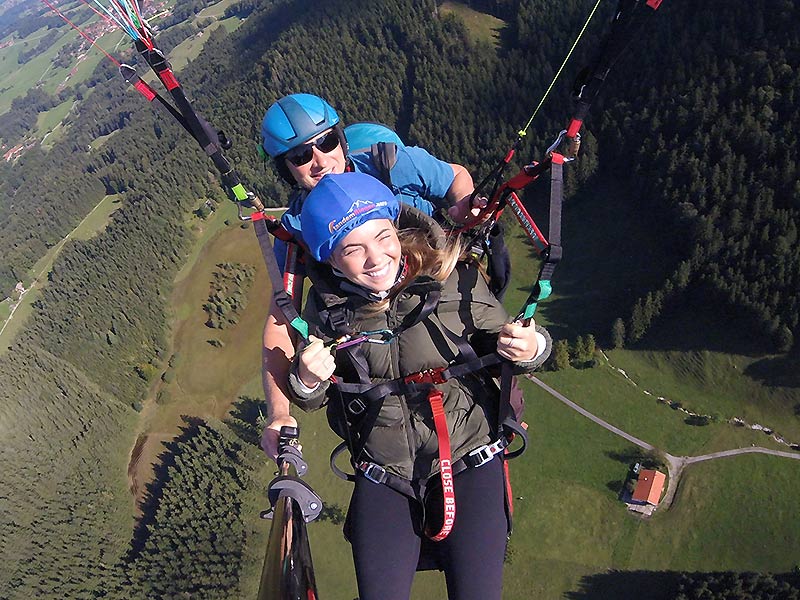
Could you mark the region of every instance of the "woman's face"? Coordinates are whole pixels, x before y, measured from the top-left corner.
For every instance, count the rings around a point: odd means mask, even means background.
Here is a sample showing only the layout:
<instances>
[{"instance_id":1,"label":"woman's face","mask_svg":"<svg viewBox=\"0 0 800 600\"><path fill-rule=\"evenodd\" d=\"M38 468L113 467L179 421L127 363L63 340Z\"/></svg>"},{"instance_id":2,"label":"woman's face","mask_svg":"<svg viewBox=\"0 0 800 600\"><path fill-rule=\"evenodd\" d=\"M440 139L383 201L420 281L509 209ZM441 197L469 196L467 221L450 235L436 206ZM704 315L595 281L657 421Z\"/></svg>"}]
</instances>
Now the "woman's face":
<instances>
[{"instance_id":1,"label":"woman's face","mask_svg":"<svg viewBox=\"0 0 800 600\"><path fill-rule=\"evenodd\" d=\"M401 260L401 246L393 222L387 219L372 219L348 233L334 250L330 259L331 264L340 271L351 281L374 292L383 292L389 290L395 283Z\"/></svg>"}]
</instances>

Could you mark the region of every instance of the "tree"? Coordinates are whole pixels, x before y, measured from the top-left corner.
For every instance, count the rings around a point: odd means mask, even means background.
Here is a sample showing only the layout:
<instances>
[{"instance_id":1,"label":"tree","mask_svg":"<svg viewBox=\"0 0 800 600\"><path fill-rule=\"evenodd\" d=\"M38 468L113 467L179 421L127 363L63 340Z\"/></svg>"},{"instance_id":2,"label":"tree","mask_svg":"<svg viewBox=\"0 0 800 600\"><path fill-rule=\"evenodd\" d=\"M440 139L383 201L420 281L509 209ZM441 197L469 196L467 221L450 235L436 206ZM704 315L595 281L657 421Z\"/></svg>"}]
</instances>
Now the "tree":
<instances>
[{"instance_id":1,"label":"tree","mask_svg":"<svg viewBox=\"0 0 800 600\"><path fill-rule=\"evenodd\" d=\"M596 346L596 342L595 338L593 334L587 334L584 339L585 351L585 356L586 360L591 360L593 359L597 349Z\"/></svg>"},{"instance_id":2,"label":"tree","mask_svg":"<svg viewBox=\"0 0 800 600\"><path fill-rule=\"evenodd\" d=\"M569 344L567 340L562 339L555 342L553 350L553 370L563 370L570 367L570 351Z\"/></svg>"},{"instance_id":3,"label":"tree","mask_svg":"<svg viewBox=\"0 0 800 600\"><path fill-rule=\"evenodd\" d=\"M587 360L587 351L586 340L583 335L579 335L576 339L572 351L572 355L573 359L577 362L583 362Z\"/></svg>"},{"instance_id":4,"label":"tree","mask_svg":"<svg viewBox=\"0 0 800 600\"><path fill-rule=\"evenodd\" d=\"M616 318L612 324L611 331L611 335L612 347L615 349L620 349L624 347L625 339L625 326L624 321L620 318Z\"/></svg>"}]
</instances>

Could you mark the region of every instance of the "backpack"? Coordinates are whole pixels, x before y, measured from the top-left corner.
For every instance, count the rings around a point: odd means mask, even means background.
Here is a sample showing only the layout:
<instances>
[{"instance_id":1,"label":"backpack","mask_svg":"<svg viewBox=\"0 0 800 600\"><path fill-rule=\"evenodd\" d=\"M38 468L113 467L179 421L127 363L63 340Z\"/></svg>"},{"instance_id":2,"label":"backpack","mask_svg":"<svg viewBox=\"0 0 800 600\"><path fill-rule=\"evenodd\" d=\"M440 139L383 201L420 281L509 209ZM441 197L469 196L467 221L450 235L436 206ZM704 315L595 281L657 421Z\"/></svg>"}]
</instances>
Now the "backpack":
<instances>
[{"instance_id":1,"label":"backpack","mask_svg":"<svg viewBox=\"0 0 800 600\"><path fill-rule=\"evenodd\" d=\"M348 150L350 154L370 151L372 155L372 160L379 172L378 179L388 187L392 188L390 172L397 160L397 148L405 146L398 134L386 125L375 122L358 122L347 126L343 129L348 143Z\"/></svg>"}]
</instances>

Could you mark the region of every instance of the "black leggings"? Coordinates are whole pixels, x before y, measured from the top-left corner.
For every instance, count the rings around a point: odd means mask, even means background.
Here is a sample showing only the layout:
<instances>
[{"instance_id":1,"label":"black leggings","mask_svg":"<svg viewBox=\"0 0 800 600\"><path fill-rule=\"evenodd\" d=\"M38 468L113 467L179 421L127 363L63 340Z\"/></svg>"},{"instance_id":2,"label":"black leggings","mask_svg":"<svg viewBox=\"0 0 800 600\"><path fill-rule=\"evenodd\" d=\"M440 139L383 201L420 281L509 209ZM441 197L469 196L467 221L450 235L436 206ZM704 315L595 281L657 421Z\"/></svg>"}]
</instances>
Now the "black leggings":
<instances>
[{"instance_id":1,"label":"black leggings","mask_svg":"<svg viewBox=\"0 0 800 600\"><path fill-rule=\"evenodd\" d=\"M456 519L453 529L445 540L435 543L445 574L449 600L500 600L502 592L502 574L507 532L502 464L498 457L485 465L461 472L454 479L456 502ZM375 483L358 475L350 507L350 533L360 600L408 600L420 553L421 539L414 529L419 510L416 502L384 485Z\"/></svg>"}]
</instances>

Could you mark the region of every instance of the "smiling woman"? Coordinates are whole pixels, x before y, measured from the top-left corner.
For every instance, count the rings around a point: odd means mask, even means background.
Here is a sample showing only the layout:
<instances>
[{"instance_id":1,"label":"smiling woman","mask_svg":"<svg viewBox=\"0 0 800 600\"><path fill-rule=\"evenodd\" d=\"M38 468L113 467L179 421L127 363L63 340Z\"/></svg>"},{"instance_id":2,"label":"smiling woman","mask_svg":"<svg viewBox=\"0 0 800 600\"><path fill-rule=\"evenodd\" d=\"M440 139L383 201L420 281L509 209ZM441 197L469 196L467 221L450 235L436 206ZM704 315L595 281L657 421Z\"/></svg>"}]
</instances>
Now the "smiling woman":
<instances>
[{"instance_id":1,"label":"smiling woman","mask_svg":"<svg viewBox=\"0 0 800 600\"><path fill-rule=\"evenodd\" d=\"M313 333L298 351L288 378L289 396L304 410L318 409L328 398L328 419L335 432L346 440L356 471L347 535L351 541L360 598L408 599L415 570L444 569L450 599L500 599L507 527L502 453L516 422L507 401L489 381L485 366L505 363L504 373L534 370L547 358L551 345L545 331L531 323L512 323L473 262L460 260L462 247L457 238L448 240L434 220L400 203L391 190L375 178L359 172L324 176L307 196L300 219L308 251L318 264L307 263L312 286L303 313ZM489 347L497 351L478 358Z\"/></svg>"}]
</instances>

